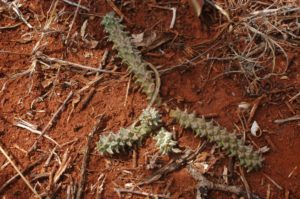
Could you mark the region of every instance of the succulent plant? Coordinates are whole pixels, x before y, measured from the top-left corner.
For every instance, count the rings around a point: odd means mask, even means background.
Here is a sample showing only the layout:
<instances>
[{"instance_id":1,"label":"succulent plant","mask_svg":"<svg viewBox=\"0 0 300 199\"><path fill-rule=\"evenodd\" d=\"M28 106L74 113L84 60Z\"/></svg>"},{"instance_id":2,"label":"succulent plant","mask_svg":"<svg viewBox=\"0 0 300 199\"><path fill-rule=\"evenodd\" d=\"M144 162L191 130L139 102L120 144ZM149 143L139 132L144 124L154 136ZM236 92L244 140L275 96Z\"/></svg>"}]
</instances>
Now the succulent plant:
<instances>
[{"instance_id":1,"label":"succulent plant","mask_svg":"<svg viewBox=\"0 0 300 199\"><path fill-rule=\"evenodd\" d=\"M181 126L185 128L191 128L195 132L196 136L205 137L211 142L215 142L219 148L221 148L230 156L234 156L238 158L241 166L244 166L249 171L256 169L262 166L263 158L260 152L254 150L252 146L245 145L242 140L237 137L235 133L228 133L227 129L213 123L213 121L208 122L203 118L197 118L194 113L190 114L177 108L178 109L170 111L170 117L178 121Z\"/></svg>"},{"instance_id":2,"label":"succulent plant","mask_svg":"<svg viewBox=\"0 0 300 199\"><path fill-rule=\"evenodd\" d=\"M181 152L181 150L177 148L176 149L177 141L173 140L172 133L167 131L165 128L161 128L157 135L153 138L156 140L156 145L159 149L160 153L163 155L167 154L171 152L177 153Z\"/></svg>"},{"instance_id":3,"label":"succulent plant","mask_svg":"<svg viewBox=\"0 0 300 199\"><path fill-rule=\"evenodd\" d=\"M102 24L105 28L105 32L108 33L108 40L113 42L113 48L117 50L118 52L117 56L123 60L121 61L128 66L128 70L132 73L136 83L141 86L141 89L144 94L146 94L148 100L150 100L155 90L155 81L152 76L153 72L147 69L147 65L142 59L140 53L132 43L132 38L130 37L128 32L124 31L125 26L120 23L121 19L117 18L113 12L107 14L103 17Z\"/></svg>"},{"instance_id":4,"label":"succulent plant","mask_svg":"<svg viewBox=\"0 0 300 199\"><path fill-rule=\"evenodd\" d=\"M105 136L101 136L99 141L97 143L97 150L102 154L112 154L123 152L127 149L131 147L135 144L136 144L140 145L146 136L159 126L161 122L159 113L153 108L148 109L144 110L140 117L139 125L138 126L134 126L127 128L121 128L118 133L112 133L114 132L107 133L109 134Z\"/></svg>"}]
</instances>

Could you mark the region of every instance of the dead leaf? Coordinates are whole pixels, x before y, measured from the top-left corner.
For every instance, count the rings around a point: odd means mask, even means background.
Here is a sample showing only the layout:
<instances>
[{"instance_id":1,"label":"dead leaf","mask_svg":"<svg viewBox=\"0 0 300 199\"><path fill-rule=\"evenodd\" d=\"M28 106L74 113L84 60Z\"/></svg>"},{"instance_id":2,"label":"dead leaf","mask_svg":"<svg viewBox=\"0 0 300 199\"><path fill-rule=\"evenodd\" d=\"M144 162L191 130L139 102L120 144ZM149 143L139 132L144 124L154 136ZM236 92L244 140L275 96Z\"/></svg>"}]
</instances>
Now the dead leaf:
<instances>
[{"instance_id":1,"label":"dead leaf","mask_svg":"<svg viewBox=\"0 0 300 199\"><path fill-rule=\"evenodd\" d=\"M53 78L46 79L41 82L43 88L46 89L51 86L54 80L54 76Z\"/></svg>"},{"instance_id":2,"label":"dead leaf","mask_svg":"<svg viewBox=\"0 0 300 199\"><path fill-rule=\"evenodd\" d=\"M133 39L132 40L133 44L137 47L142 47L141 51L144 53L153 50L166 43L170 41L174 38L174 33L166 32L147 31L144 32L139 34L132 34Z\"/></svg>"},{"instance_id":3,"label":"dead leaf","mask_svg":"<svg viewBox=\"0 0 300 199\"><path fill-rule=\"evenodd\" d=\"M204 0L189 0L189 3L190 5L193 9L197 17L201 17L200 16L202 12L202 9L204 4Z\"/></svg>"},{"instance_id":4,"label":"dead leaf","mask_svg":"<svg viewBox=\"0 0 300 199\"><path fill-rule=\"evenodd\" d=\"M97 46L99 42L95 40L91 39L90 40L86 39L83 39L84 43L86 44L83 46L89 49L95 49Z\"/></svg>"},{"instance_id":5,"label":"dead leaf","mask_svg":"<svg viewBox=\"0 0 300 199\"><path fill-rule=\"evenodd\" d=\"M86 29L88 24L88 20L85 20L82 26L81 25L80 35L82 39L84 39L86 34Z\"/></svg>"},{"instance_id":6,"label":"dead leaf","mask_svg":"<svg viewBox=\"0 0 300 199\"><path fill-rule=\"evenodd\" d=\"M156 40L157 36L156 32L154 31L147 31L142 33L136 34L132 34L132 38L133 38L132 40L133 44L137 47L147 47L151 45L151 43L152 43Z\"/></svg>"}]
</instances>

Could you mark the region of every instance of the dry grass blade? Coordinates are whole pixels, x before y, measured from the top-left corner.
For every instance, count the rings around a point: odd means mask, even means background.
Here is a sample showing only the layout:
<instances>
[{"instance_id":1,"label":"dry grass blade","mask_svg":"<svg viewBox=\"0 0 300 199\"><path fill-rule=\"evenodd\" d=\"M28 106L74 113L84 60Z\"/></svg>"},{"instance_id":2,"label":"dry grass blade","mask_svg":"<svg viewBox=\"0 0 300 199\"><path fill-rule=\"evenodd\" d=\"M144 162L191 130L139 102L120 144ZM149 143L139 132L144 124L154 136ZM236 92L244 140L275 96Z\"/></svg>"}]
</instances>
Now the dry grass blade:
<instances>
[{"instance_id":1,"label":"dry grass blade","mask_svg":"<svg viewBox=\"0 0 300 199\"><path fill-rule=\"evenodd\" d=\"M90 9L86 7L79 4L80 3L75 3L71 1L67 0L63 0L64 2L68 4L79 8L87 11L90 11Z\"/></svg>"},{"instance_id":2,"label":"dry grass blade","mask_svg":"<svg viewBox=\"0 0 300 199\"><path fill-rule=\"evenodd\" d=\"M32 169L39 164L44 160L44 157L43 157L39 159L26 167L21 173L23 174L27 172ZM15 175L3 184L0 188L0 193L9 185L17 179L18 179L19 175L20 177L19 173Z\"/></svg>"},{"instance_id":3,"label":"dry grass blade","mask_svg":"<svg viewBox=\"0 0 300 199\"><path fill-rule=\"evenodd\" d=\"M19 9L19 6L16 4L19 2L15 1L9 2L6 0L1 0L2 2L8 6L8 8L12 10L19 18L28 28L32 29L33 27L25 18L22 13Z\"/></svg>"},{"instance_id":4,"label":"dry grass blade","mask_svg":"<svg viewBox=\"0 0 300 199\"><path fill-rule=\"evenodd\" d=\"M260 82L273 76L283 75L287 70L280 70L277 66L277 61L284 57L286 59L286 69L289 63L289 58L287 52L288 48L300 48L300 43L298 19L300 14L300 8L295 1L284 2L284 1L267 2L262 4L256 1L246 0L242 3L237 0L232 0L221 6L215 6L225 17L227 20L220 19L223 24L214 28L216 32L219 32L216 37L207 42L195 46L194 49L198 51L204 51L205 53L198 52L202 58L208 62L225 62L230 64L229 68L234 68L239 67L238 73L243 74L248 83L247 92L250 94L258 94L260 90ZM209 53L205 51L213 45L217 43L222 40L214 49L213 54L219 56L205 56ZM212 4L211 0L206 0L207 3ZM194 62L194 58L190 61ZM223 31L217 31L221 29ZM230 10L230 15L228 14Z\"/></svg>"},{"instance_id":5,"label":"dry grass blade","mask_svg":"<svg viewBox=\"0 0 300 199\"><path fill-rule=\"evenodd\" d=\"M78 5L74 14L74 16L72 20L70 25L69 26L69 30L66 37L65 42L66 46L67 45L69 40L70 34L74 24L76 17L77 17L81 2L81 0L79 0L78 3L79 7Z\"/></svg>"},{"instance_id":6,"label":"dry grass blade","mask_svg":"<svg viewBox=\"0 0 300 199\"><path fill-rule=\"evenodd\" d=\"M151 197L152 198L169 198L171 197L166 195L160 194L156 194L150 193L139 191L130 190L126 189L119 188L115 188L115 190L118 194L120 197L121 193L129 193L139 195L146 196L147 198Z\"/></svg>"},{"instance_id":7,"label":"dry grass blade","mask_svg":"<svg viewBox=\"0 0 300 199\"><path fill-rule=\"evenodd\" d=\"M40 55L37 55L37 59L44 62L53 63L57 63L63 66L68 66L76 68L85 70L98 72L103 73L118 74L122 74L119 72L112 71L96 68L92 68L94 67L87 66L80 64L67 61L56 58L50 57L46 55L42 54L38 54Z\"/></svg>"},{"instance_id":8,"label":"dry grass blade","mask_svg":"<svg viewBox=\"0 0 300 199\"><path fill-rule=\"evenodd\" d=\"M202 10L204 2L204 0L189 0L189 2L194 11L196 15L196 16L200 17Z\"/></svg>"},{"instance_id":9,"label":"dry grass blade","mask_svg":"<svg viewBox=\"0 0 300 199\"><path fill-rule=\"evenodd\" d=\"M62 162L59 168L55 174L53 178L53 184L56 184L59 180L70 164L70 163L72 159L71 155L70 157L70 152L68 148L63 155Z\"/></svg>"},{"instance_id":10,"label":"dry grass blade","mask_svg":"<svg viewBox=\"0 0 300 199\"><path fill-rule=\"evenodd\" d=\"M96 199L101 199L104 188L104 183L105 185L106 178L104 174L101 174L98 179L98 181L99 185L97 186ZM102 181L100 184L101 179Z\"/></svg>"},{"instance_id":11,"label":"dry grass blade","mask_svg":"<svg viewBox=\"0 0 300 199\"><path fill-rule=\"evenodd\" d=\"M43 30L39 39L33 48L31 54L34 55L37 53L42 45L42 42L44 38L47 33L47 31L50 27L54 20L55 20L57 7L58 3L58 0L52 2L49 11L49 16L48 16L43 28Z\"/></svg>"},{"instance_id":12,"label":"dry grass blade","mask_svg":"<svg viewBox=\"0 0 300 199\"><path fill-rule=\"evenodd\" d=\"M33 133L38 135L42 135L42 132L38 130L37 131L37 126L30 123L26 121L19 118L16 118L14 124L14 125L18 127L23 128ZM47 135L44 135L44 137L56 145L60 147L60 146L54 139Z\"/></svg>"},{"instance_id":13,"label":"dry grass blade","mask_svg":"<svg viewBox=\"0 0 300 199\"><path fill-rule=\"evenodd\" d=\"M0 151L5 157L13 167L25 183L34 194L37 197L41 199L43 198L37 193L37 192L31 185L30 183L25 177L16 165L9 155L4 148L2 143L0 140Z\"/></svg>"}]
</instances>

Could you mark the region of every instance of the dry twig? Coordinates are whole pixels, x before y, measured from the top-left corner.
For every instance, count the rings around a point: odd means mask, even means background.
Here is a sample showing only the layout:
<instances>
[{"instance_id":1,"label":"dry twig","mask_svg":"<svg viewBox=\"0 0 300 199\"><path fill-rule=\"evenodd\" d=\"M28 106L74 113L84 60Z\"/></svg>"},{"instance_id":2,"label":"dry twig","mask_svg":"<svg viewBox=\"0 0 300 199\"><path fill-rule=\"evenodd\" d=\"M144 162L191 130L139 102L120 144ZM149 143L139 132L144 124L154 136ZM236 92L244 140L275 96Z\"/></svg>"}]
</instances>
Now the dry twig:
<instances>
[{"instance_id":1,"label":"dry twig","mask_svg":"<svg viewBox=\"0 0 300 199\"><path fill-rule=\"evenodd\" d=\"M23 174L24 174L31 170L36 166L42 162L45 158L46 157L43 157L41 158L29 165L24 169L20 172ZM0 188L0 193L8 186L13 182L18 179L19 175L20 177L19 173L15 175L4 183Z\"/></svg>"},{"instance_id":2,"label":"dry twig","mask_svg":"<svg viewBox=\"0 0 300 199\"><path fill-rule=\"evenodd\" d=\"M92 139L95 133L99 130L101 122L102 117L100 117L97 121L92 131L89 133L88 138L87 144L86 147L83 158L81 170L79 186L76 196L76 199L79 199L83 197L84 187L85 189L86 175L86 171L89 157L91 145L92 143Z\"/></svg>"},{"instance_id":3,"label":"dry twig","mask_svg":"<svg viewBox=\"0 0 300 199\"><path fill-rule=\"evenodd\" d=\"M294 121L300 120L300 115L297 115L283 119L278 119L274 121L274 123L279 124L281 124Z\"/></svg>"},{"instance_id":4,"label":"dry twig","mask_svg":"<svg viewBox=\"0 0 300 199\"><path fill-rule=\"evenodd\" d=\"M19 18L28 28L32 29L33 27L25 18L20 10L19 11L18 1L15 1L9 2L6 0L1 0L2 2L8 6L8 8L12 10Z\"/></svg>"},{"instance_id":5,"label":"dry twig","mask_svg":"<svg viewBox=\"0 0 300 199\"><path fill-rule=\"evenodd\" d=\"M65 100L62 104L54 114L50 120L47 124L43 129L40 135L32 146L29 150L28 153L29 153L36 148L37 143L41 137L43 137L47 130L49 130L54 124L59 116L66 106L66 105L73 95L73 93L71 90L70 92Z\"/></svg>"},{"instance_id":6,"label":"dry twig","mask_svg":"<svg viewBox=\"0 0 300 199\"><path fill-rule=\"evenodd\" d=\"M88 11L89 13L90 9L86 7L81 5L78 3L73 2L68 0L63 0L64 2L72 6L74 6L87 11Z\"/></svg>"},{"instance_id":7,"label":"dry twig","mask_svg":"<svg viewBox=\"0 0 300 199\"><path fill-rule=\"evenodd\" d=\"M138 186L152 183L158 180L165 175L166 175L178 169L189 162L190 161L194 159L199 153L203 151L206 145L206 142L205 142L199 146L195 152L191 152L190 150L186 151L184 155L177 160L175 160L163 167L154 173L154 174L138 184Z\"/></svg>"},{"instance_id":8,"label":"dry twig","mask_svg":"<svg viewBox=\"0 0 300 199\"><path fill-rule=\"evenodd\" d=\"M72 20L69 26L69 29L64 43L66 44L64 45L67 45L69 40L70 34L74 24L76 18L78 14L81 2L81 0L79 0L78 3L79 6L76 7L76 11L75 12Z\"/></svg>"},{"instance_id":9,"label":"dry twig","mask_svg":"<svg viewBox=\"0 0 300 199\"><path fill-rule=\"evenodd\" d=\"M75 63L63 60L57 58L53 58L43 54L39 54L38 56L37 54L37 59L41 61L52 63L57 63L63 66L68 66L84 70L93 71L103 73L117 74L121 74L123 73L112 71L96 68L92 68L94 67L87 66L80 64Z\"/></svg>"},{"instance_id":10,"label":"dry twig","mask_svg":"<svg viewBox=\"0 0 300 199\"><path fill-rule=\"evenodd\" d=\"M115 191L119 194L117 195L121 196L121 193L128 193L140 195L145 196L149 198L149 197L157 199L155 198L170 198L169 196L161 194L156 194L144 192L131 190L120 188L115 188Z\"/></svg>"},{"instance_id":11,"label":"dry twig","mask_svg":"<svg viewBox=\"0 0 300 199\"><path fill-rule=\"evenodd\" d=\"M0 140L0 151L5 157L13 167L21 178L34 194L37 197L41 199L43 198L37 193L37 192L31 185L30 183L25 177L16 165L10 156L8 152L6 152L6 151L3 146L4 146L2 142Z\"/></svg>"},{"instance_id":12,"label":"dry twig","mask_svg":"<svg viewBox=\"0 0 300 199\"><path fill-rule=\"evenodd\" d=\"M30 123L26 121L21 119L22 118L16 118L15 123L14 121L14 125L18 127L23 128L33 133L41 136L42 134L43 133L39 130L37 130L37 126ZM60 146L54 139L47 135L44 135L44 137L56 145L60 147Z\"/></svg>"},{"instance_id":13,"label":"dry twig","mask_svg":"<svg viewBox=\"0 0 300 199\"><path fill-rule=\"evenodd\" d=\"M115 5L113 1L109 0L106 0L106 1L117 14L129 24L133 24L132 23L129 19L129 18L126 17L119 8Z\"/></svg>"},{"instance_id":14,"label":"dry twig","mask_svg":"<svg viewBox=\"0 0 300 199\"><path fill-rule=\"evenodd\" d=\"M221 191L225 192L229 192L237 195L246 197L247 196L247 192L246 192L239 187L235 186L230 186L222 184L213 183L213 182L208 180L203 174L198 171L197 171L191 164L187 167L189 172L194 179L198 181L197 190L198 193L197 194L199 199L207 199L209 198L208 193L208 191L213 190ZM255 194L251 193L250 194L250 199L261 199L260 197Z\"/></svg>"},{"instance_id":15,"label":"dry twig","mask_svg":"<svg viewBox=\"0 0 300 199\"><path fill-rule=\"evenodd\" d=\"M101 174L98 179L99 186L98 184L96 195L96 199L101 199L102 193L104 189L104 186L106 178L104 174ZM100 180L102 180L101 184L100 181Z\"/></svg>"}]
</instances>

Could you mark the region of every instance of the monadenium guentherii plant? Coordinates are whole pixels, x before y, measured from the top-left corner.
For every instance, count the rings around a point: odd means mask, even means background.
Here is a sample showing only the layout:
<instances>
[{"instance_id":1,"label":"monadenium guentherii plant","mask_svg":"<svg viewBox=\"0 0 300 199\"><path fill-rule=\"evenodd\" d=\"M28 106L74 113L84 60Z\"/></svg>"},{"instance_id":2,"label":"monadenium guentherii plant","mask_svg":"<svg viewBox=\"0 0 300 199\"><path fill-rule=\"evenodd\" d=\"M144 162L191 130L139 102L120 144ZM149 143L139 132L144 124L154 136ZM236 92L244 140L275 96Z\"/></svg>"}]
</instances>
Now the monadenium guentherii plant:
<instances>
[{"instance_id":1,"label":"monadenium guentherii plant","mask_svg":"<svg viewBox=\"0 0 300 199\"><path fill-rule=\"evenodd\" d=\"M249 171L256 169L262 166L263 158L260 152L254 150L252 146L245 145L243 141L237 137L235 133L230 133L224 128L216 124L212 121L208 122L203 118L196 117L194 113L189 114L185 111L182 111L178 109L170 111L170 116L178 122L182 127L187 128L191 128L195 132L196 136L205 137L211 142L216 142L217 146L223 149L229 156L233 156L237 157L241 165L245 167Z\"/></svg>"},{"instance_id":2,"label":"monadenium guentherii plant","mask_svg":"<svg viewBox=\"0 0 300 199\"><path fill-rule=\"evenodd\" d=\"M173 135L172 133L167 131L165 128L161 128L157 135L153 138L156 140L156 147L159 148L159 152L163 155L170 153L170 152L177 153L181 152L181 150L177 148L176 147L177 143L178 142L173 139Z\"/></svg>"},{"instance_id":3,"label":"monadenium guentherii plant","mask_svg":"<svg viewBox=\"0 0 300 199\"><path fill-rule=\"evenodd\" d=\"M144 94L146 94L148 100L150 100L155 90L155 81L152 76L153 72L147 69L147 65L141 57L140 53L132 43L132 39L129 35L129 33L124 30L125 26L121 24L121 20L115 16L113 12L107 14L103 17L102 24L106 33L108 33L108 40L113 42L113 48L117 50L117 56L123 60L121 61L128 66L128 70L132 73L136 83L141 86L141 89Z\"/></svg>"},{"instance_id":4,"label":"monadenium guentherii plant","mask_svg":"<svg viewBox=\"0 0 300 199\"><path fill-rule=\"evenodd\" d=\"M153 108L149 108L149 109L144 110L140 117L139 125L127 128L122 128L116 133L112 132L108 133L109 134L105 136L101 136L100 139L97 144L97 150L102 154L111 154L119 153L122 151L124 152L135 144L140 145L146 136L148 135L160 125L161 121L158 111Z\"/></svg>"}]
</instances>

